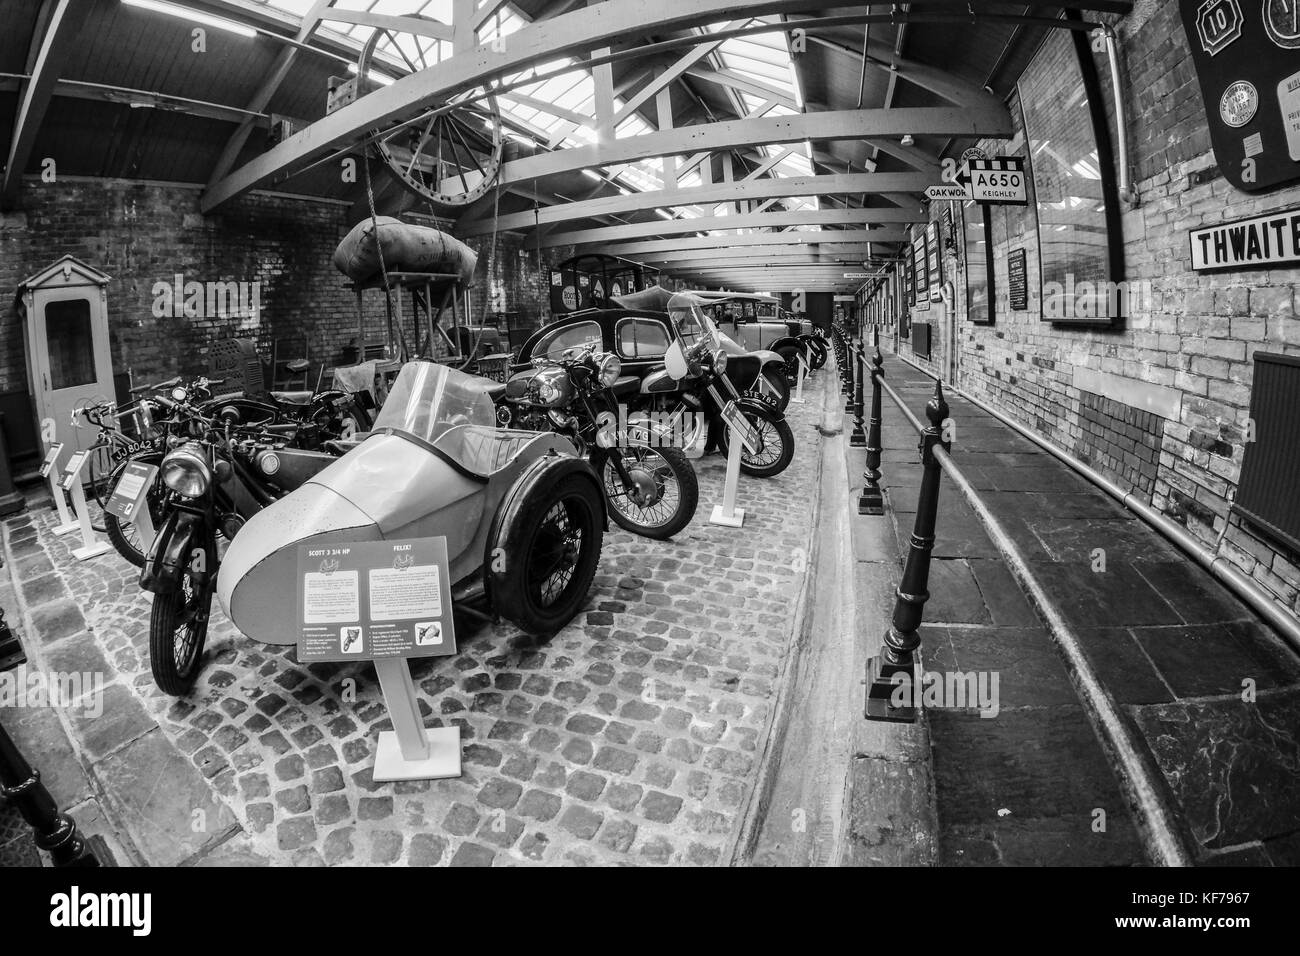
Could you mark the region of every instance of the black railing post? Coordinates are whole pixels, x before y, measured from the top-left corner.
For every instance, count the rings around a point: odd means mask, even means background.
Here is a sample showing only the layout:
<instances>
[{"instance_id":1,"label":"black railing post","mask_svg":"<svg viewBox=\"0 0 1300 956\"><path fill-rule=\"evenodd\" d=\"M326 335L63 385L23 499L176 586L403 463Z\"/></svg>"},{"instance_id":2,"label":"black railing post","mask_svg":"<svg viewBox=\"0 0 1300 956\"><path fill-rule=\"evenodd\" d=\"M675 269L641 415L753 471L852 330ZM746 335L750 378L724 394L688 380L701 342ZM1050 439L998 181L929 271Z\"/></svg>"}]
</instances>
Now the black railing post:
<instances>
[{"instance_id":1,"label":"black railing post","mask_svg":"<svg viewBox=\"0 0 1300 956\"><path fill-rule=\"evenodd\" d=\"M920 689L915 674L915 652L920 644L919 629L923 621L923 610L928 597L928 579L939 498L941 467L935 453L937 446L949 450L950 443L943 440L943 423L950 413L940 385L936 382L935 393L925 408L929 426L923 433L920 448L922 456L923 472L914 527L902 579L897 589L892 623L885 636L880 653L868 661L865 715L868 719L897 722L915 722Z\"/></svg>"},{"instance_id":2,"label":"black railing post","mask_svg":"<svg viewBox=\"0 0 1300 956\"><path fill-rule=\"evenodd\" d=\"M854 398L855 375L859 370L855 369L856 363L855 347L852 338L846 337L844 352L846 374L844 392L845 397L844 410L845 414L852 413Z\"/></svg>"},{"instance_id":3,"label":"black railing post","mask_svg":"<svg viewBox=\"0 0 1300 956\"><path fill-rule=\"evenodd\" d=\"M881 424L882 420L882 395L881 380L884 376L883 359L879 347L879 329L876 329L873 338L874 352L870 376L872 385L872 400L866 447L866 459L863 477L863 489L858 501L858 515L880 515L884 514L883 495L880 487L882 452Z\"/></svg>"},{"instance_id":4,"label":"black railing post","mask_svg":"<svg viewBox=\"0 0 1300 956\"><path fill-rule=\"evenodd\" d=\"M37 847L50 853L55 866L95 867L100 865L94 854L88 850L72 818L59 810L57 805L43 784L37 771L33 770L2 726L0 726L0 792L15 805L24 819L34 830L34 840Z\"/></svg>"},{"instance_id":5,"label":"black railing post","mask_svg":"<svg viewBox=\"0 0 1300 956\"><path fill-rule=\"evenodd\" d=\"M866 435L864 431L864 381L866 373L866 356L863 344L860 339L855 349L853 361L856 373L852 412L854 416L854 424L850 439L850 446L858 449L866 446Z\"/></svg>"}]
</instances>

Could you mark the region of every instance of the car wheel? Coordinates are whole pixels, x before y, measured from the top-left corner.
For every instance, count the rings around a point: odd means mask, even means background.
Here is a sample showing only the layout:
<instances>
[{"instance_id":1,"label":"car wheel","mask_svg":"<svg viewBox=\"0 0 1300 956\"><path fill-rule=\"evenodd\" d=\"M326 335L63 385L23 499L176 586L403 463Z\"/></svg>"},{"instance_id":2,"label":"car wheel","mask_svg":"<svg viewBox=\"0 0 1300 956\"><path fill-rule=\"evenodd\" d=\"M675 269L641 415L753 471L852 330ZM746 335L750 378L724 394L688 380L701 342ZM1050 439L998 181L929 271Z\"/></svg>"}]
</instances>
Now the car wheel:
<instances>
[{"instance_id":1,"label":"car wheel","mask_svg":"<svg viewBox=\"0 0 1300 956\"><path fill-rule=\"evenodd\" d=\"M499 568L491 566L491 598L496 611L528 634L549 634L558 631L574 617L585 601L596 571L602 544L603 505L598 487L582 474L569 474L553 484L540 483L530 488L498 540L505 559Z\"/></svg>"}]
</instances>

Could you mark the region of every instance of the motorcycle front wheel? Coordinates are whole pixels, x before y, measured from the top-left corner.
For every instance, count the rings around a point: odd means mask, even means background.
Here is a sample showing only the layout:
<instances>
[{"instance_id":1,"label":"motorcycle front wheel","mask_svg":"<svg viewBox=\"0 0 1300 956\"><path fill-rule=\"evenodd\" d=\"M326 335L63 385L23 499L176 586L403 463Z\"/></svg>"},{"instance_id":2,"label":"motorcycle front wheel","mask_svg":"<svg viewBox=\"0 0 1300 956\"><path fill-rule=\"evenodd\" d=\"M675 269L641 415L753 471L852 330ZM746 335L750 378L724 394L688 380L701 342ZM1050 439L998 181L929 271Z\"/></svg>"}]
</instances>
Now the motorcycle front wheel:
<instances>
[{"instance_id":1,"label":"motorcycle front wheel","mask_svg":"<svg viewBox=\"0 0 1300 956\"><path fill-rule=\"evenodd\" d=\"M191 689L197 677L207 632L211 593L187 568L183 575L180 587L174 591L154 594L150 625L150 649L151 669L157 686L166 693L175 696L184 695Z\"/></svg>"},{"instance_id":2,"label":"motorcycle front wheel","mask_svg":"<svg viewBox=\"0 0 1300 956\"><path fill-rule=\"evenodd\" d=\"M642 536L660 540L670 538L687 526L694 515L698 504L698 482L693 466L681 449L632 446L610 450L599 455L593 463L601 477L612 519L622 528ZM631 486L621 476L614 462L614 455L620 455Z\"/></svg>"},{"instance_id":3,"label":"motorcycle front wheel","mask_svg":"<svg viewBox=\"0 0 1300 956\"><path fill-rule=\"evenodd\" d=\"M752 477L765 478L773 477L784 471L792 461L794 449L793 433L787 420L781 415L768 408L754 409L742 406L741 411L755 433L757 447L753 452L746 448L742 448L740 468L741 472ZM725 426L719 429L717 439L720 450L724 455L728 453L729 430Z\"/></svg>"}]
</instances>

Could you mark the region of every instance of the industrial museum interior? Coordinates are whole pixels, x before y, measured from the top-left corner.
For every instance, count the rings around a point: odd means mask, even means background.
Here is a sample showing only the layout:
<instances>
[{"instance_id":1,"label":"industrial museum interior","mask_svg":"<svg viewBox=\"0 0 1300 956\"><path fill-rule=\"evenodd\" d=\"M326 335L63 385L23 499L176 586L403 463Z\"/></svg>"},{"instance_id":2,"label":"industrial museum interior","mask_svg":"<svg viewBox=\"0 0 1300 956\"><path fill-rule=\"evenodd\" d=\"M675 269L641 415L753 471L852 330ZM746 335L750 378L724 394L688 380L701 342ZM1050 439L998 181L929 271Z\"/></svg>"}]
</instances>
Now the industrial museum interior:
<instances>
[{"instance_id":1,"label":"industrial museum interior","mask_svg":"<svg viewBox=\"0 0 1300 956\"><path fill-rule=\"evenodd\" d=\"M0 0L0 866L101 873L165 867L878 867L1275 868L1300 864L1300 7L1284 0L959 0L833 5L783 0ZM1193 926L1249 926L1248 893L1182 900ZM106 919L74 885L50 925L94 927ZM1101 915L1169 916L1137 892Z\"/></svg>"}]
</instances>

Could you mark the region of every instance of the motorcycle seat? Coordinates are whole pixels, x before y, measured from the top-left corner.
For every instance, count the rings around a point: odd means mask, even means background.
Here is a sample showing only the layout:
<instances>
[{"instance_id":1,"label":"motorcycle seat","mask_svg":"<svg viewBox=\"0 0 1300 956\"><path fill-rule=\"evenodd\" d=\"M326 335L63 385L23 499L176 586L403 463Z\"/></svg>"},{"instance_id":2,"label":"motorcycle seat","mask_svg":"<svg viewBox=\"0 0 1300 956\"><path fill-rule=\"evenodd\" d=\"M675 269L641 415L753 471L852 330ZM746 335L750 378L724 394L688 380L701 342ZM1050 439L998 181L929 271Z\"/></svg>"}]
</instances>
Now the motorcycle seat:
<instances>
[{"instance_id":1,"label":"motorcycle seat","mask_svg":"<svg viewBox=\"0 0 1300 956\"><path fill-rule=\"evenodd\" d=\"M270 398L279 405L292 406L305 406L309 404L315 394L310 389L301 391L272 391L268 393Z\"/></svg>"}]
</instances>

